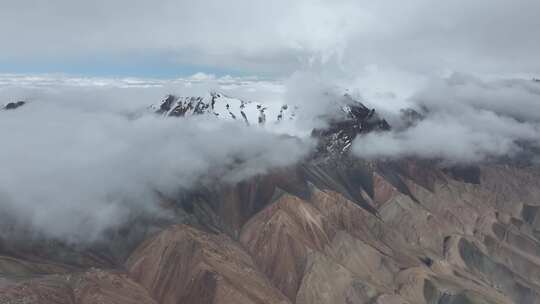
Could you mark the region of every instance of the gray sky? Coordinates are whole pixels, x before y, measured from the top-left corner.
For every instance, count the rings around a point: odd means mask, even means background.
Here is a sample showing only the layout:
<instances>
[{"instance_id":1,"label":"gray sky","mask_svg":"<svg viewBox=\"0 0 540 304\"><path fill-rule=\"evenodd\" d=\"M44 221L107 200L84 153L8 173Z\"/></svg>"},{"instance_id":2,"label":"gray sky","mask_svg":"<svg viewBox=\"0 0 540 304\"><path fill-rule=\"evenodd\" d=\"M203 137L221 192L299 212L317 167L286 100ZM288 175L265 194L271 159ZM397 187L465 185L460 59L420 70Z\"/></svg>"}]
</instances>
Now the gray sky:
<instances>
[{"instance_id":1,"label":"gray sky","mask_svg":"<svg viewBox=\"0 0 540 304\"><path fill-rule=\"evenodd\" d=\"M0 58L0 72L66 72L84 74L125 74L163 76L186 73L190 74L197 69L208 72L284 76L296 70L323 65L326 72L355 73L369 65L377 65L418 72L436 72L447 69L470 72L511 73L539 73L540 65L536 55L540 53L539 27L540 2L535 0L477 0L433 1L421 0L399 1L335 0L331 1L313 0L287 1L238 0L232 1L210 0L193 1L163 0L156 1L144 0L89 1L75 0L2 0L0 4Z\"/></svg>"}]
</instances>

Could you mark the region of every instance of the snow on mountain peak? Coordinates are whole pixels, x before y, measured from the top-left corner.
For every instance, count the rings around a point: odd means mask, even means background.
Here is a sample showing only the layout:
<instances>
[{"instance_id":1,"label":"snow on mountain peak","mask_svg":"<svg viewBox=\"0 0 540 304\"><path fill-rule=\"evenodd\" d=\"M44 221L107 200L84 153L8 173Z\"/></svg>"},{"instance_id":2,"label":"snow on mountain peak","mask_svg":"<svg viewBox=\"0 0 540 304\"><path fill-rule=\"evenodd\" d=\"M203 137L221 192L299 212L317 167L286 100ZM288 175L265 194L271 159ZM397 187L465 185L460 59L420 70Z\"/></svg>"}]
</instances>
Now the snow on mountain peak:
<instances>
[{"instance_id":1,"label":"snow on mountain peak","mask_svg":"<svg viewBox=\"0 0 540 304\"><path fill-rule=\"evenodd\" d=\"M248 101L232 97L216 92L210 92L207 96L191 97L181 97L173 95L167 95L160 103L150 107L153 112L166 117L187 117L195 115L212 115L221 119L245 122L248 125L278 125L282 121L296 121L297 112L301 114L302 109L284 104L266 105L258 102ZM390 125L373 110L367 107L347 94L333 101L336 113L325 118L327 124L311 130L311 135L319 139L318 152L334 154L340 154L348 152L354 140L358 134L374 131L390 130ZM287 129L284 133L293 134L294 130ZM281 125L285 128L290 128L290 125Z\"/></svg>"},{"instance_id":2,"label":"snow on mountain peak","mask_svg":"<svg viewBox=\"0 0 540 304\"><path fill-rule=\"evenodd\" d=\"M242 120L248 125L258 124L263 125L269 122L277 122L287 119L294 119L295 116L294 109L285 104L280 106L270 106L260 103L241 99L228 96L218 92L211 92L205 96L184 96L168 95L162 100L160 104L151 105L150 108L155 113L160 114L166 117L187 117L195 115L207 114L228 120Z\"/></svg>"}]
</instances>

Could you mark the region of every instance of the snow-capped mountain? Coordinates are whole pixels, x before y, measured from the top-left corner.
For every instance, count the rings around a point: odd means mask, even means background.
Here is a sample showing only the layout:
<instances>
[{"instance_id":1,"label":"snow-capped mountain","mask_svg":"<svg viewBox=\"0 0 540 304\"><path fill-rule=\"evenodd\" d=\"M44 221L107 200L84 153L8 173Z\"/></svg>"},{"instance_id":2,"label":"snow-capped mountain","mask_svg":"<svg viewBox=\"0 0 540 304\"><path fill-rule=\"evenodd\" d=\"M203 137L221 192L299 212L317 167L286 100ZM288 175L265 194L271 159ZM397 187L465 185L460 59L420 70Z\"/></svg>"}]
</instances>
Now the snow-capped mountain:
<instances>
[{"instance_id":1,"label":"snow-capped mountain","mask_svg":"<svg viewBox=\"0 0 540 304\"><path fill-rule=\"evenodd\" d=\"M269 106L261 103L244 100L227 96L221 93L211 92L205 96L195 96L181 97L173 95L168 95L158 104L151 105L149 108L154 112L167 117L185 117L194 115L209 114L227 120L239 120L243 121L248 125L256 124L263 125L266 123L277 122L287 119L295 119L295 109L285 104L278 106Z\"/></svg>"},{"instance_id":2,"label":"snow-capped mountain","mask_svg":"<svg viewBox=\"0 0 540 304\"><path fill-rule=\"evenodd\" d=\"M152 112L168 117L187 117L195 115L212 115L220 119L244 121L248 125L264 125L268 123L277 123L284 120L295 120L298 114L302 113L302 108L288 106L287 104L270 106L258 102L248 101L228 96L221 93L211 92L206 96L193 96L181 97L173 95L168 95L158 104L154 104L149 107ZM373 110L367 107L347 94L333 101L334 111L322 119L328 123L326 127L313 130L312 135L318 138L319 142L318 152L331 153L343 153L348 151L357 135L373 131L384 131L390 129L390 125Z\"/></svg>"},{"instance_id":3,"label":"snow-capped mountain","mask_svg":"<svg viewBox=\"0 0 540 304\"><path fill-rule=\"evenodd\" d=\"M347 152L350 148L354 139L360 134L376 131L386 131L392 129L387 121L379 116L374 109L370 109L360 102L355 100L349 95L344 95L343 99L337 103L340 106L341 114L329 120L327 127L313 130L312 135L319 139L318 153L337 153L339 154Z\"/></svg>"}]
</instances>

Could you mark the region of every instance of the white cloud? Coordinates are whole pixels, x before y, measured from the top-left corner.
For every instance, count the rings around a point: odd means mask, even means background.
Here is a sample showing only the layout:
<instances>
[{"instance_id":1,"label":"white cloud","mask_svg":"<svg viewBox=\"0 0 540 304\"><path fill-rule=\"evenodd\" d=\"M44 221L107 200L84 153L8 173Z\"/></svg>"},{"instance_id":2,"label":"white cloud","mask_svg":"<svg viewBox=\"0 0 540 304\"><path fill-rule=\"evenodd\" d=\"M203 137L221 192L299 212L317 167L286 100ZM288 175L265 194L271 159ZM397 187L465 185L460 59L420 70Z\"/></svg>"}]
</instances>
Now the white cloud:
<instances>
[{"instance_id":1,"label":"white cloud","mask_svg":"<svg viewBox=\"0 0 540 304\"><path fill-rule=\"evenodd\" d=\"M354 142L353 151L359 156L369 158L397 158L411 156L439 159L456 162L477 162L500 156L514 156L522 150L523 142L540 148L540 117L538 113L540 90L540 85L530 80L511 79L507 80L484 81L473 76L456 74L448 78L429 82L425 88L414 94L410 101L418 110L423 109L428 110L423 114L427 117L408 129L368 135L360 137Z\"/></svg>"},{"instance_id":2,"label":"white cloud","mask_svg":"<svg viewBox=\"0 0 540 304\"><path fill-rule=\"evenodd\" d=\"M262 128L247 127L242 123L232 123L204 117L189 119L165 119L151 115L133 119L131 113L159 100L171 84L163 82L160 87L147 87L144 80L134 81L143 87L124 87L125 81L133 84L133 80L77 80L62 78L56 84L54 78L24 76L26 83L23 87L9 86L0 89L0 98L4 99L16 92L22 97L31 96L31 102L16 110L0 112L0 136L2 144L0 151L0 208L2 216L2 234L10 230L6 227L15 223L19 232L26 226L47 236L75 241L91 241L100 237L105 229L117 227L138 212L162 217L164 212L157 207L156 191L172 195L181 188L188 188L201 181L212 178L226 182L235 182L256 174L262 174L275 167L293 164L305 155L311 147L311 141L276 134ZM257 84L249 83L236 90L241 91ZM208 88L201 84L195 91ZM48 83L43 87L36 84Z\"/></svg>"},{"instance_id":3,"label":"white cloud","mask_svg":"<svg viewBox=\"0 0 540 304\"><path fill-rule=\"evenodd\" d=\"M201 65L255 73L269 72L284 75L305 66L331 62L335 69L353 74L372 64L419 72L439 71L445 69L501 73L518 72L539 73L540 67L537 58L540 48L537 32L540 25L537 13L540 9L540 2L533 0L519 0L511 2L505 0L449 1L435 4L426 0L412 0L407 2L354 0L326 1L322 0L278 1L244 0L225 2L219 0L185 1L162 0L112 1L57 0L53 1L21 0L0 2L0 41L4 41L0 56L12 62L67 62L89 58L124 58L141 55L159 57L174 64Z\"/></svg>"}]
</instances>

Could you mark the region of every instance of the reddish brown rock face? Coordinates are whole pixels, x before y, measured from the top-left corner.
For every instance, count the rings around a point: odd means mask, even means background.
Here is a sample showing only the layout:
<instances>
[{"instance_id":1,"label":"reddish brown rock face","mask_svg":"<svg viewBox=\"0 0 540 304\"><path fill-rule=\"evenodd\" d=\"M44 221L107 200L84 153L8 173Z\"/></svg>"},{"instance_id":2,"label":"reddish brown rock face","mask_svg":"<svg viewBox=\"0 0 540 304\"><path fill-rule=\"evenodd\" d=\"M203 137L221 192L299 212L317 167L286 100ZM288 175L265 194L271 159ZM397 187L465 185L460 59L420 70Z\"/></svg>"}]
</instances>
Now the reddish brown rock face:
<instances>
[{"instance_id":1,"label":"reddish brown rock face","mask_svg":"<svg viewBox=\"0 0 540 304\"><path fill-rule=\"evenodd\" d=\"M274 284L288 297L294 299L305 269L307 255L311 252L323 250L333 237L334 229L314 206L296 197L289 195L284 195L275 202L255 216L244 226L240 239L242 243L253 256L262 269L271 279Z\"/></svg>"},{"instance_id":2,"label":"reddish brown rock face","mask_svg":"<svg viewBox=\"0 0 540 304\"><path fill-rule=\"evenodd\" d=\"M397 188L387 181L379 174L375 173L373 177L374 189L374 196L373 200L376 204L378 208L383 205L388 201L397 195L401 194Z\"/></svg>"},{"instance_id":3,"label":"reddish brown rock face","mask_svg":"<svg viewBox=\"0 0 540 304\"><path fill-rule=\"evenodd\" d=\"M473 169L442 170L427 162L403 161L396 164L350 163L345 167L307 166L281 170L234 185L219 186L202 200L193 200L190 224L169 225L147 237L119 264L93 248L81 252L61 250L70 258L61 263L62 255L31 254L17 243L4 242L0 247L0 303L89 304L107 303L122 304L148 303L155 304L199 303L203 304L254 303L342 304L357 303L395 304L438 303L480 303L485 304L540 303L540 169L487 165ZM167 205L179 208L172 199Z\"/></svg>"},{"instance_id":4,"label":"reddish brown rock face","mask_svg":"<svg viewBox=\"0 0 540 304\"><path fill-rule=\"evenodd\" d=\"M272 285L265 276L256 269L250 256L236 243L227 236L210 234L185 225L171 227L143 243L126 262L126 266L134 279L149 290L150 294L160 303L166 304L181 303L289 303L285 297L276 289Z\"/></svg>"}]
</instances>

